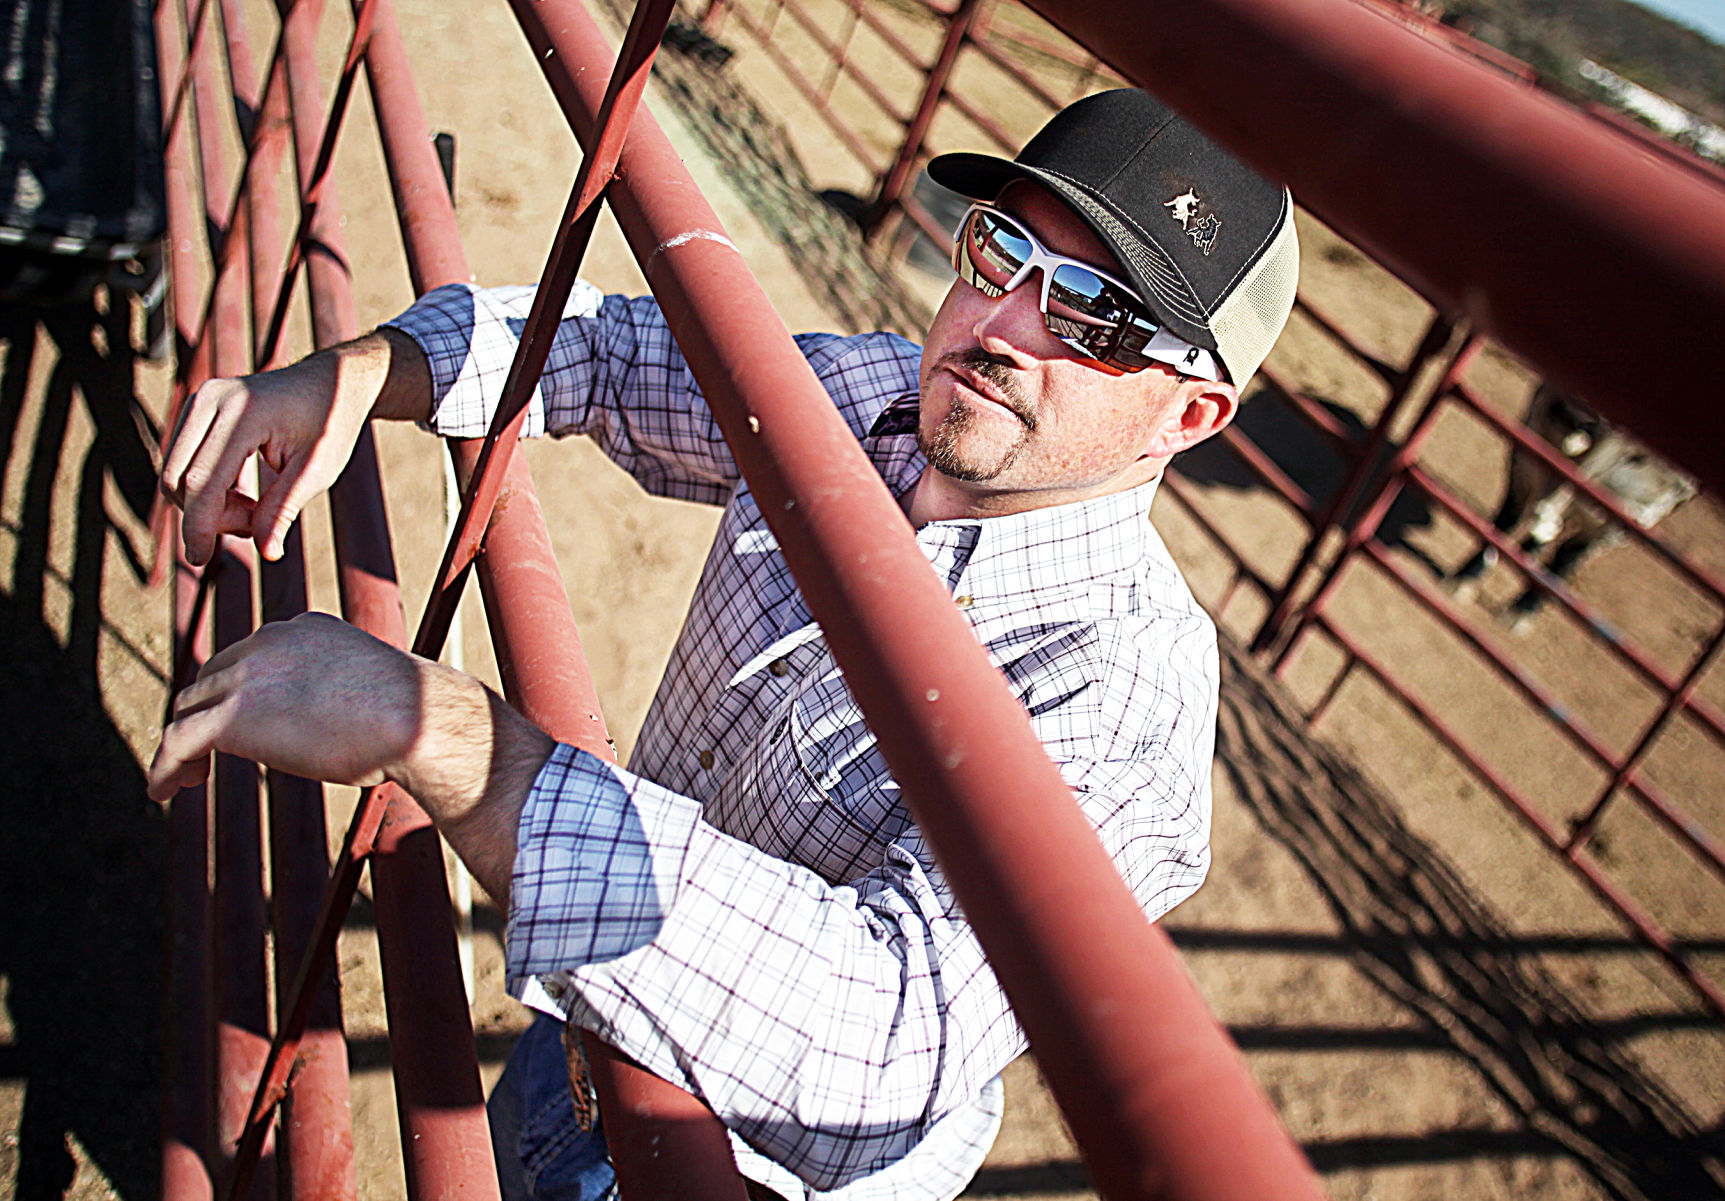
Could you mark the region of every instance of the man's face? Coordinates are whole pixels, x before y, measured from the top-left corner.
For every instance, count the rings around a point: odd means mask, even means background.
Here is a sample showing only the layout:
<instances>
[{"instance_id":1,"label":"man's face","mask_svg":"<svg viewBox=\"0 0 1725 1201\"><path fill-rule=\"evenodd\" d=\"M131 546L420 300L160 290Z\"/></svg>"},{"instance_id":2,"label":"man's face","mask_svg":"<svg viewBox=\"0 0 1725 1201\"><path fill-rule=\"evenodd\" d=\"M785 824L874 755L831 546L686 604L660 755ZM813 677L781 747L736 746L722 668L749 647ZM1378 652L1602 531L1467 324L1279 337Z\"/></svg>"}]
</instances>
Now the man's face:
<instances>
[{"instance_id":1,"label":"man's face","mask_svg":"<svg viewBox=\"0 0 1725 1201\"><path fill-rule=\"evenodd\" d=\"M1124 475L1150 477L1140 461L1162 447L1164 429L1181 403L1181 381L1160 365L1132 374L1119 373L1077 353L1049 333L1038 305L1040 281L1034 277L995 300L956 280L930 327L921 359L919 443L931 466L967 494L988 499L992 508L1023 509L1105 492ZM1086 224L1049 193L1032 184L1017 181L1003 192L997 205L1024 223L1049 249L1118 274L1113 258Z\"/></svg>"}]
</instances>

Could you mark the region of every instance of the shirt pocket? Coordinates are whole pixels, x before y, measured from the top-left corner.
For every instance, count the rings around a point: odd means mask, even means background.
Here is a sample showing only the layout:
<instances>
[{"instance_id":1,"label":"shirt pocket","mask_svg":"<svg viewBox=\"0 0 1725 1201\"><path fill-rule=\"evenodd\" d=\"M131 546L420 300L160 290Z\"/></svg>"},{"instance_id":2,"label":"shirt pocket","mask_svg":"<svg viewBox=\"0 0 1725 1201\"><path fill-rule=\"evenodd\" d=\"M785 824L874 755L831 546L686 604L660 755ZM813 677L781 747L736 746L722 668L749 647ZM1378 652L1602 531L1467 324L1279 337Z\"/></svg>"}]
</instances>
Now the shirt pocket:
<instances>
[{"instance_id":1,"label":"shirt pocket","mask_svg":"<svg viewBox=\"0 0 1725 1201\"><path fill-rule=\"evenodd\" d=\"M817 682L793 701L788 711L788 733L801 779L807 781L804 808L797 821L805 848L818 850L822 874L832 881L845 882L882 866L887 848L912 825L897 783L892 776L877 741L841 679L837 674Z\"/></svg>"}]
</instances>

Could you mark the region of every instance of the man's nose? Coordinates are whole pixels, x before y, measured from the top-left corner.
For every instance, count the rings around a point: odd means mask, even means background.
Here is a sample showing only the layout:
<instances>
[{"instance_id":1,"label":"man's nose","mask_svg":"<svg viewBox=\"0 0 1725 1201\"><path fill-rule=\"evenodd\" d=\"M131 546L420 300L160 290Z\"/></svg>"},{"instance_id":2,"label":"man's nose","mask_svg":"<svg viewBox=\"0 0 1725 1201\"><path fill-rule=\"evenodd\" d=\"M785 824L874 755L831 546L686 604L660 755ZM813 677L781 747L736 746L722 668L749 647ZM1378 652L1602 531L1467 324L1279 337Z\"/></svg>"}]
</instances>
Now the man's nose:
<instances>
[{"instance_id":1,"label":"man's nose","mask_svg":"<svg viewBox=\"0 0 1725 1201\"><path fill-rule=\"evenodd\" d=\"M1040 308L1041 269L1034 268L1013 290L991 300L986 299L972 329L982 349L1026 361L1036 357L1037 348L1050 337Z\"/></svg>"}]
</instances>

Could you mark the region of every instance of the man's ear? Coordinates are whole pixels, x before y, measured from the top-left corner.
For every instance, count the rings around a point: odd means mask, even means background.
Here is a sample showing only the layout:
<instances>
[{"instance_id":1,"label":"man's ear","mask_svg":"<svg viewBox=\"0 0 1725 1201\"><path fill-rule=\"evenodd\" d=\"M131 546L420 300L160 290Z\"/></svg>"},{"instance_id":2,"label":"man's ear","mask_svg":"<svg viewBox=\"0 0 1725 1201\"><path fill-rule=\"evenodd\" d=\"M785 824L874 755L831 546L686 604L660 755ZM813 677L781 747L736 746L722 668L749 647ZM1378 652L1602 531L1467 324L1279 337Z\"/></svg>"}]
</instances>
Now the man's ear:
<instances>
[{"instance_id":1,"label":"man's ear","mask_svg":"<svg viewBox=\"0 0 1725 1201\"><path fill-rule=\"evenodd\" d=\"M1158 457L1168 457L1190 448L1220 432L1233 420L1239 404L1238 392L1234 384L1198 379L1190 379L1180 382L1159 437Z\"/></svg>"}]
</instances>

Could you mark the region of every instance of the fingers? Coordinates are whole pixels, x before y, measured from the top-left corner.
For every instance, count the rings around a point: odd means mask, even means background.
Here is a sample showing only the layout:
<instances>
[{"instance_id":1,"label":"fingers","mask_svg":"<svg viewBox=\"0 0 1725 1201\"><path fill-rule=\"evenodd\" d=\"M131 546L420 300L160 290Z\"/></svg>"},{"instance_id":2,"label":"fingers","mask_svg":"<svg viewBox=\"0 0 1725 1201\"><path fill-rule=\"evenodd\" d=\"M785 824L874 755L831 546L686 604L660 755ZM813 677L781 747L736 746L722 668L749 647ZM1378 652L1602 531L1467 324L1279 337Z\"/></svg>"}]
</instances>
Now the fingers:
<instances>
[{"instance_id":1,"label":"fingers","mask_svg":"<svg viewBox=\"0 0 1725 1201\"><path fill-rule=\"evenodd\" d=\"M288 532L303 507L322 487L308 474L309 456L295 459L283 464L281 471L263 488L252 512L248 514L248 528L256 539L260 552L265 558L274 561L282 557Z\"/></svg>"},{"instance_id":2,"label":"fingers","mask_svg":"<svg viewBox=\"0 0 1725 1201\"><path fill-rule=\"evenodd\" d=\"M245 661L279 637L273 626L267 626L213 654L204 664L195 680L175 697L173 719L164 731L147 776L148 795L160 802L169 798L179 789L194 786L207 778L213 752L233 748L222 740L232 741L232 725L243 708L242 695L249 675Z\"/></svg>"},{"instance_id":3,"label":"fingers","mask_svg":"<svg viewBox=\"0 0 1725 1201\"><path fill-rule=\"evenodd\" d=\"M178 503L182 499L184 473L194 453L202 444L205 435L214 419L217 406L216 385L227 381L210 381L199 388L183 405L163 459L161 485L163 492Z\"/></svg>"},{"instance_id":4,"label":"fingers","mask_svg":"<svg viewBox=\"0 0 1725 1201\"><path fill-rule=\"evenodd\" d=\"M196 565L210 561L216 539L226 526L232 532L249 533L251 529L249 506L243 525L223 520L238 515L232 501L242 495L236 490L242 468L260 447L263 438L249 434L240 409L232 406L221 409L207 428L204 439L180 477L184 501L183 534L187 558Z\"/></svg>"},{"instance_id":5,"label":"fingers","mask_svg":"<svg viewBox=\"0 0 1725 1201\"><path fill-rule=\"evenodd\" d=\"M280 558L289 528L306 502L332 480L343 464L369 410L341 423L331 440L330 415L335 383L328 358L315 355L287 368L239 379L210 379L187 400L163 457L161 488L183 511L182 527L185 555L194 565L209 562L221 533L253 536L265 558ZM264 479L255 486L241 475L255 458Z\"/></svg>"},{"instance_id":6,"label":"fingers","mask_svg":"<svg viewBox=\"0 0 1725 1201\"><path fill-rule=\"evenodd\" d=\"M168 800L180 789L197 785L207 778L212 754L225 723L225 715L219 708L211 707L184 717L179 717L167 727L149 769L147 780L148 796L159 802Z\"/></svg>"},{"instance_id":7,"label":"fingers","mask_svg":"<svg viewBox=\"0 0 1725 1201\"><path fill-rule=\"evenodd\" d=\"M242 385L232 380L211 380L202 386L187 400L163 462L161 485L163 492L184 510L182 529L186 556L194 565L209 562L217 537L223 533L250 533L253 502L236 488L243 464L257 448L255 442L238 432L244 412Z\"/></svg>"}]
</instances>

